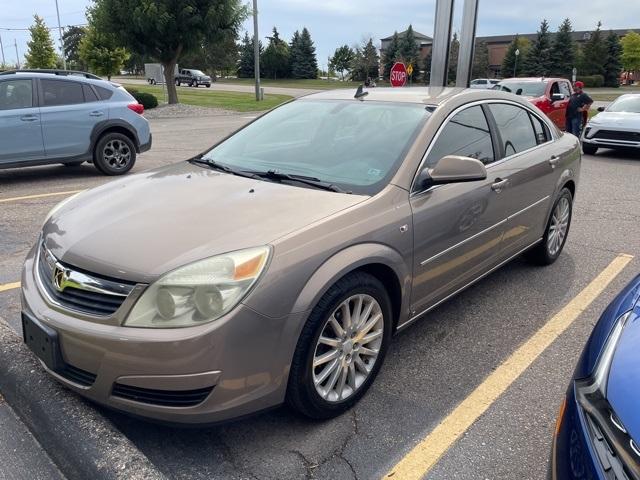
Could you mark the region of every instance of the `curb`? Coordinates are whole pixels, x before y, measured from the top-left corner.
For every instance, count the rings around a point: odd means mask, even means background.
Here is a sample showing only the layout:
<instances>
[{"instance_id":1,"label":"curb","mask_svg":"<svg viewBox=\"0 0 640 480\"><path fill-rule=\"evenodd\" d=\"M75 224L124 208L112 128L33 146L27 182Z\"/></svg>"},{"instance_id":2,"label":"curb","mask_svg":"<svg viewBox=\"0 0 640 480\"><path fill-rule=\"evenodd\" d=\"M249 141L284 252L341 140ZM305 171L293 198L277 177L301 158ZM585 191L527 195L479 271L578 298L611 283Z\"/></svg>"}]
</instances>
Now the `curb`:
<instances>
[{"instance_id":1,"label":"curb","mask_svg":"<svg viewBox=\"0 0 640 480\"><path fill-rule=\"evenodd\" d=\"M91 405L49 377L35 357L10 326L0 319L0 391L7 402L32 433L61 471L70 480L148 480L160 480L166 478L137 447Z\"/></svg>"}]
</instances>

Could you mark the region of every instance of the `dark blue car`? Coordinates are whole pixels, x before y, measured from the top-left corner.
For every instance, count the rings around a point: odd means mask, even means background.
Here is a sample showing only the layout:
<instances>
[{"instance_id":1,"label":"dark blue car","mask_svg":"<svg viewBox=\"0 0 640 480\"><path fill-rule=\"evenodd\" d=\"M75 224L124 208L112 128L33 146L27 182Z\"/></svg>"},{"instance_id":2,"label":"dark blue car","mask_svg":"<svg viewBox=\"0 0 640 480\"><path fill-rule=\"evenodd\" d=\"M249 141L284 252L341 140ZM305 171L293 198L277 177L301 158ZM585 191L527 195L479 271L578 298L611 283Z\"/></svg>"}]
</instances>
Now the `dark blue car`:
<instances>
[{"instance_id":1,"label":"dark blue car","mask_svg":"<svg viewBox=\"0 0 640 480\"><path fill-rule=\"evenodd\" d=\"M559 415L553 449L551 470L552 478L560 480L579 479L583 480L596 479L640 480L640 275L626 287L606 309L596 326L583 352Z\"/></svg>"}]
</instances>

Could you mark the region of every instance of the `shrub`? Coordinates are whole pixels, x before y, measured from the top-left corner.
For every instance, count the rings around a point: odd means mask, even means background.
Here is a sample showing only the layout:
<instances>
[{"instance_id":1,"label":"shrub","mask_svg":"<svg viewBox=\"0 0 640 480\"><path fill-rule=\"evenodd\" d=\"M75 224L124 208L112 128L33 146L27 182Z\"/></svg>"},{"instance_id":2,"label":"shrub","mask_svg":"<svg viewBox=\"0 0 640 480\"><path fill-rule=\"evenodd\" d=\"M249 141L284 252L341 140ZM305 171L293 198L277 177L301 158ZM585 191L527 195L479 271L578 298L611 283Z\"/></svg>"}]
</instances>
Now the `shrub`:
<instances>
[{"instance_id":1,"label":"shrub","mask_svg":"<svg viewBox=\"0 0 640 480\"><path fill-rule=\"evenodd\" d=\"M156 96L152 94L143 92L129 91L134 98L138 101L138 103L142 104L146 110L152 109L158 106L158 100Z\"/></svg>"},{"instance_id":2,"label":"shrub","mask_svg":"<svg viewBox=\"0 0 640 480\"><path fill-rule=\"evenodd\" d=\"M586 76L578 77L577 80L582 81L585 85L586 88L599 88L604 86L604 75L592 75L590 76Z\"/></svg>"}]
</instances>

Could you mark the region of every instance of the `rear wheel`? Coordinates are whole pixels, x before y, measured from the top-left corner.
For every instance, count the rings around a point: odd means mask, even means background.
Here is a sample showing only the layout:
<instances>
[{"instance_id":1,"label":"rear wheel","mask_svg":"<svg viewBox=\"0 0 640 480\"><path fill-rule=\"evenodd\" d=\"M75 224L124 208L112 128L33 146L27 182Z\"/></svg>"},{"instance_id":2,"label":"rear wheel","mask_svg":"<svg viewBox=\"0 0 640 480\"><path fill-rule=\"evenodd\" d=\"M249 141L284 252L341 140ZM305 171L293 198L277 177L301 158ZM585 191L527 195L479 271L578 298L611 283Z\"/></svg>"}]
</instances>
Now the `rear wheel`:
<instances>
[{"instance_id":1,"label":"rear wheel","mask_svg":"<svg viewBox=\"0 0 640 480\"><path fill-rule=\"evenodd\" d=\"M573 198L571 193L567 188L563 188L553 207L550 219L548 220L547 227L542 242L540 243L526 254L527 258L534 263L541 265L549 265L555 262L560 255L566 242L570 227L572 216L572 206Z\"/></svg>"},{"instance_id":2,"label":"rear wheel","mask_svg":"<svg viewBox=\"0 0 640 480\"><path fill-rule=\"evenodd\" d=\"M151 85L156 85L156 81L155 79L151 79L150 82Z\"/></svg>"},{"instance_id":3,"label":"rear wheel","mask_svg":"<svg viewBox=\"0 0 640 480\"><path fill-rule=\"evenodd\" d=\"M380 370L391 336L392 316L390 299L382 283L370 274L358 272L344 277L331 287L314 308L299 338L292 362L287 393L287 403L299 412L311 418L324 419L334 417L348 410L365 394Z\"/></svg>"},{"instance_id":4,"label":"rear wheel","mask_svg":"<svg viewBox=\"0 0 640 480\"><path fill-rule=\"evenodd\" d=\"M584 154L590 155L594 155L596 154L598 150L598 146L583 142L582 145L582 149Z\"/></svg>"},{"instance_id":5,"label":"rear wheel","mask_svg":"<svg viewBox=\"0 0 640 480\"><path fill-rule=\"evenodd\" d=\"M112 176L125 174L134 166L136 158L136 153L134 143L125 135L120 133L113 132L105 134L97 143L94 158L94 163L97 169L103 174Z\"/></svg>"}]
</instances>

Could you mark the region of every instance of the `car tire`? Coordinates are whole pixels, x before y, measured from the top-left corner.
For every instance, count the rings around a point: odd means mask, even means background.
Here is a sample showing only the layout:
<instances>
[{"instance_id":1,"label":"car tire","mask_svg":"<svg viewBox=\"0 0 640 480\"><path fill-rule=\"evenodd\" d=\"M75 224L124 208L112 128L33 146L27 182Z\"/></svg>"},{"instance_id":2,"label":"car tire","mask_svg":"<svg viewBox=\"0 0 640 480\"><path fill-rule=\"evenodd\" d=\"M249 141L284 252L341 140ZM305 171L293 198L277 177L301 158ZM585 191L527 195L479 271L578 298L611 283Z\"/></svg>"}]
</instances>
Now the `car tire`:
<instances>
[{"instance_id":1,"label":"car tire","mask_svg":"<svg viewBox=\"0 0 640 480\"><path fill-rule=\"evenodd\" d=\"M98 170L105 175L111 176L122 175L128 172L134 166L136 159L136 152L134 144L130 138L120 133L112 132L104 135L100 138L96 145L94 156L94 164Z\"/></svg>"},{"instance_id":2,"label":"car tire","mask_svg":"<svg viewBox=\"0 0 640 480\"><path fill-rule=\"evenodd\" d=\"M550 265L554 263L560 255L564 247L569 233L572 217L573 197L569 189L563 188L560 193L553 206L550 217L548 221L542 241L526 253L527 259L536 264L541 265Z\"/></svg>"},{"instance_id":3,"label":"car tire","mask_svg":"<svg viewBox=\"0 0 640 480\"><path fill-rule=\"evenodd\" d=\"M206 88L210 88L211 86L211 84L206 84Z\"/></svg>"},{"instance_id":4,"label":"car tire","mask_svg":"<svg viewBox=\"0 0 640 480\"><path fill-rule=\"evenodd\" d=\"M598 146L583 142L582 143L582 150L584 154L590 155L594 155L596 154L598 150Z\"/></svg>"},{"instance_id":5,"label":"car tire","mask_svg":"<svg viewBox=\"0 0 640 480\"><path fill-rule=\"evenodd\" d=\"M151 79L150 84L152 85L156 85L156 83L155 79Z\"/></svg>"},{"instance_id":6,"label":"car tire","mask_svg":"<svg viewBox=\"0 0 640 480\"><path fill-rule=\"evenodd\" d=\"M80 166L85 162L83 161L78 161L74 162L70 162L61 164L64 165L66 167L76 167Z\"/></svg>"},{"instance_id":7,"label":"car tire","mask_svg":"<svg viewBox=\"0 0 640 480\"><path fill-rule=\"evenodd\" d=\"M190 86L191 87L196 87L197 89L197 83L195 81L191 81Z\"/></svg>"},{"instance_id":8,"label":"car tire","mask_svg":"<svg viewBox=\"0 0 640 480\"><path fill-rule=\"evenodd\" d=\"M327 419L342 414L360 400L372 383L380 370L391 338L392 320L391 300L383 284L376 278L364 272L355 272L342 278L327 291L312 311L300 335L291 364L286 399L286 403L301 414L314 419ZM343 312L350 311L349 318L359 307L361 324L350 326ZM337 329L342 329L341 335Z\"/></svg>"}]
</instances>

